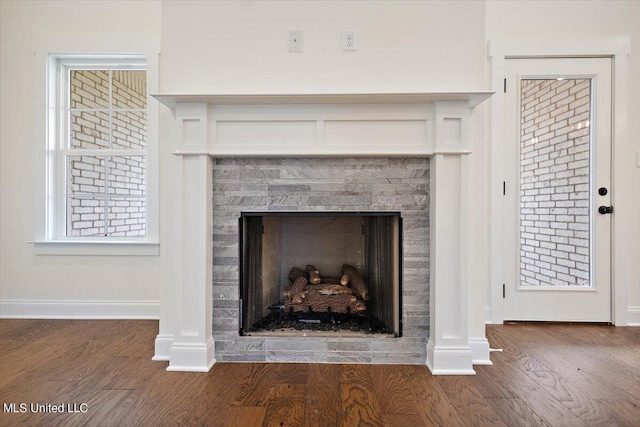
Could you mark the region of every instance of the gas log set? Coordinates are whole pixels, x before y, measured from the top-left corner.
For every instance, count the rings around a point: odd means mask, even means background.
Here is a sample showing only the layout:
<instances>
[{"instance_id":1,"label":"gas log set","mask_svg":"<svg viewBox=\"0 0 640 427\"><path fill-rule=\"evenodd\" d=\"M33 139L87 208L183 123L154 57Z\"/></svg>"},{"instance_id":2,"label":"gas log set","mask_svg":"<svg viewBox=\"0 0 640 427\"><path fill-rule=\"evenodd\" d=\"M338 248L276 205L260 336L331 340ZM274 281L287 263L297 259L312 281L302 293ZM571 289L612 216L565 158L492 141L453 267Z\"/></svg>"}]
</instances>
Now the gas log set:
<instances>
[{"instance_id":1,"label":"gas log set","mask_svg":"<svg viewBox=\"0 0 640 427\"><path fill-rule=\"evenodd\" d=\"M316 267L308 264L304 270L296 267L292 268L288 276L291 286L284 289L284 309L286 313L296 312L313 313L330 313L351 314L362 313L366 311L369 298L369 291L364 281L353 266L344 263L342 267L342 276L338 278L322 276Z\"/></svg>"},{"instance_id":2,"label":"gas log set","mask_svg":"<svg viewBox=\"0 0 640 427\"><path fill-rule=\"evenodd\" d=\"M322 332L390 334L390 329L371 312L373 300L371 291L364 280L352 265L343 264L340 277L323 276L315 266L309 264L304 269L293 267L288 274L289 286L283 289L284 304L270 305L270 313L256 322L244 332L248 335L261 332L272 333L289 333L293 330Z\"/></svg>"}]
</instances>

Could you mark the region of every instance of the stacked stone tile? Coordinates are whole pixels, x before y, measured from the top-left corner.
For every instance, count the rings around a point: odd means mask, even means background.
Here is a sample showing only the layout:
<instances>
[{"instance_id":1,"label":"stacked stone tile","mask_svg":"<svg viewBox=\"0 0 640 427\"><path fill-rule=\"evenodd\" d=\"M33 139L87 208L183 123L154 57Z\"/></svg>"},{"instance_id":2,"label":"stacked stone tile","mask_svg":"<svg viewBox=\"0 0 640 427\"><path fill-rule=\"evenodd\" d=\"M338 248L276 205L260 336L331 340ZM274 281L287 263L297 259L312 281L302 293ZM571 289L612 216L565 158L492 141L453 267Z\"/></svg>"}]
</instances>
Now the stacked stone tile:
<instances>
[{"instance_id":1,"label":"stacked stone tile","mask_svg":"<svg viewBox=\"0 0 640 427\"><path fill-rule=\"evenodd\" d=\"M263 158L259 159L214 159L213 186L213 333L217 361L287 361L363 363L396 363L425 364L429 325L429 243L428 239L429 217L429 159L361 158L315 158L311 159L281 158L276 159ZM239 288L238 219L242 211L294 211L298 210L341 211L372 211L376 210L401 211L403 219L403 287L402 304L403 336L399 338L372 335L365 337L271 337L239 336Z\"/></svg>"}]
</instances>

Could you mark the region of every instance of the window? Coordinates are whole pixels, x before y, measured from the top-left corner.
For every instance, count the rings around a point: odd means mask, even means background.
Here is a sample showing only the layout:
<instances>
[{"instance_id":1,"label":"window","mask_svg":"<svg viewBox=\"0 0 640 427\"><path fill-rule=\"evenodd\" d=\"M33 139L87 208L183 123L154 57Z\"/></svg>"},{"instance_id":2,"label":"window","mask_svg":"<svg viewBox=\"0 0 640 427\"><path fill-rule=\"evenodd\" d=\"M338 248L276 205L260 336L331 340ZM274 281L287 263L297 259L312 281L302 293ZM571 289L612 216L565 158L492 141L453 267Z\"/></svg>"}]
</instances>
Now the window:
<instances>
[{"instance_id":1,"label":"window","mask_svg":"<svg viewBox=\"0 0 640 427\"><path fill-rule=\"evenodd\" d=\"M147 235L147 158L148 136L146 59L140 56L122 56L62 57L58 56L50 58L49 100L49 122L48 227L47 234L50 240L113 241L142 241Z\"/></svg>"}]
</instances>

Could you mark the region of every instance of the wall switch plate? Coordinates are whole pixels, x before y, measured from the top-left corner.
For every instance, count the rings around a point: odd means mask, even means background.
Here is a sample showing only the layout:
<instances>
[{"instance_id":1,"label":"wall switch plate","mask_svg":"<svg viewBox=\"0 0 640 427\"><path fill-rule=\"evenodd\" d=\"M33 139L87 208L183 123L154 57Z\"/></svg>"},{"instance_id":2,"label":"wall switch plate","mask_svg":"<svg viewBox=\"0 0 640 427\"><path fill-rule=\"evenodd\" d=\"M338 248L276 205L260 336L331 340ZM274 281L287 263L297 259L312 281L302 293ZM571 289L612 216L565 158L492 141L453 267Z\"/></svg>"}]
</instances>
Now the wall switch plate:
<instances>
[{"instance_id":1,"label":"wall switch plate","mask_svg":"<svg viewBox=\"0 0 640 427\"><path fill-rule=\"evenodd\" d=\"M289 52L302 52L302 31L298 30L293 30L288 32L288 40Z\"/></svg>"},{"instance_id":2,"label":"wall switch plate","mask_svg":"<svg viewBox=\"0 0 640 427\"><path fill-rule=\"evenodd\" d=\"M343 51L355 51L356 49L356 31L354 30L343 30L342 37L342 47Z\"/></svg>"}]
</instances>

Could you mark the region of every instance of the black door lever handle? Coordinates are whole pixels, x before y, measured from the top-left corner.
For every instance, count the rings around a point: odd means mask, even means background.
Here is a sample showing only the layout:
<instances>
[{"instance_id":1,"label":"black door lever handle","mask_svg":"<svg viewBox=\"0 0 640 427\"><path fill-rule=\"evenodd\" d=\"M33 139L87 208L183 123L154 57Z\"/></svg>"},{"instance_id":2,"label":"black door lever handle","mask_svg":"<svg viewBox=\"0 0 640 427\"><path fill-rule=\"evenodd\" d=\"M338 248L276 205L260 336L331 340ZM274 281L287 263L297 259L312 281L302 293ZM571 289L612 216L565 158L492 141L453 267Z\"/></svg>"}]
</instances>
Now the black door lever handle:
<instances>
[{"instance_id":1,"label":"black door lever handle","mask_svg":"<svg viewBox=\"0 0 640 427\"><path fill-rule=\"evenodd\" d=\"M598 210L599 213L602 214L611 214L615 211L614 210L613 206L600 206Z\"/></svg>"}]
</instances>

